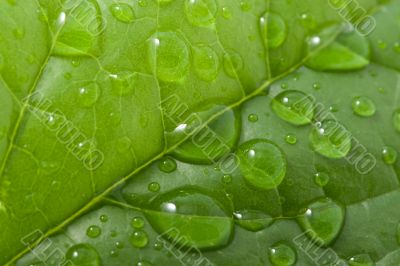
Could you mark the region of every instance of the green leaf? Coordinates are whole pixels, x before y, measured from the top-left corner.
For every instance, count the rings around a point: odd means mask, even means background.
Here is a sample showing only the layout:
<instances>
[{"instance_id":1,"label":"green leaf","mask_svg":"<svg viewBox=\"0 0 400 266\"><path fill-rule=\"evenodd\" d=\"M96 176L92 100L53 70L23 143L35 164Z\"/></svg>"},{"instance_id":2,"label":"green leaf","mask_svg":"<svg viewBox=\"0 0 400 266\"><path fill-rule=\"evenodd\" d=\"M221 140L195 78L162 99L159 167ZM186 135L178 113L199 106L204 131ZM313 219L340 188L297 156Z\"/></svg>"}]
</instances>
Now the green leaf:
<instances>
[{"instance_id":1,"label":"green leaf","mask_svg":"<svg viewBox=\"0 0 400 266\"><path fill-rule=\"evenodd\" d=\"M352 22L357 30L358 21L349 18L329 1L200 0L196 1L160 0L116 1L106 0L74 1L9 1L0 2L0 97L0 229L0 264L32 265L55 265L69 261L77 265L193 265L197 264L234 265L303 265L371 261L384 265L397 265L400 214L397 210L399 163L396 152L400 148L398 111L399 107L397 32L399 28L399 1L359 0L358 7L376 19L376 29L365 37L342 26L343 22ZM345 139L330 135L337 127L345 133ZM227 172L228 165L238 166ZM317 250L311 255L310 247Z\"/></svg>"}]
</instances>

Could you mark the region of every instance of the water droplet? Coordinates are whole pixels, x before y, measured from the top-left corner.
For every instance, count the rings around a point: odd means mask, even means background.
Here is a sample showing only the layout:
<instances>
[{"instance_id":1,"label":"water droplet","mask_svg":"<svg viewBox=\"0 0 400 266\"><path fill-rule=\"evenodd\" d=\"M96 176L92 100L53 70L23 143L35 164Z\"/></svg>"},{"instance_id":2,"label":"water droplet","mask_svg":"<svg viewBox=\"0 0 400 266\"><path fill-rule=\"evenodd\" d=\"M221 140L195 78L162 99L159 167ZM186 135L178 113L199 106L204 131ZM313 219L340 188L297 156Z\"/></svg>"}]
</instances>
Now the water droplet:
<instances>
[{"instance_id":1,"label":"water droplet","mask_svg":"<svg viewBox=\"0 0 400 266\"><path fill-rule=\"evenodd\" d=\"M222 177L222 182L226 184L230 184L232 181L232 176L228 174L224 175Z\"/></svg>"},{"instance_id":2,"label":"water droplet","mask_svg":"<svg viewBox=\"0 0 400 266\"><path fill-rule=\"evenodd\" d=\"M210 81L215 80L218 74L219 68L219 60L217 55L211 47L203 45L193 47L193 65L196 75L201 79L206 81Z\"/></svg>"},{"instance_id":3,"label":"water droplet","mask_svg":"<svg viewBox=\"0 0 400 266\"><path fill-rule=\"evenodd\" d=\"M288 84L287 83L283 83L279 86L282 87L280 88L284 90L288 88Z\"/></svg>"},{"instance_id":4,"label":"water droplet","mask_svg":"<svg viewBox=\"0 0 400 266\"><path fill-rule=\"evenodd\" d=\"M269 226L274 221L272 217L265 213L261 211L255 210L242 210L240 211L236 211L234 212L235 222L245 229L254 232L259 231Z\"/></svg>"},{"instance_id":5,"label":"water droplet","mask_svg":"<svg viewBox=\"0 0 400 266\"><path fill-rule=\"evenodd\" d=\"M172 82L180 80L185 76L189 68L189 51L186 44L176 33L172 32L159 32L153 36L150 40L149 45L150 54L149 58L150 60L150 64L160 80L167 82Z\"/></svg>"},{"instance_id":6,"label":"water droplet","mask_svg":"<svg viewBox=\"0 0 400 266\"><path fill-rule=\"evenodd\" d=\"M316 201L310 204L307 208L304 214L299 219L299 221L305 231L307 231L308 236L314 241L319 243L323 245L327 245L333 241L336 237L340 231L344 220L345 213L344 209L330 198L324 198Z\"/></svg>"},{"instance_id":7,"label":"water droplet","mask_svg":"<svg viewBox=\"0 0 400 266\"><path fill-rule=\"evenodd\" d=\"M139 262L135 265L138 266L153 266L153 264L147 261L142 260L142 261Z\"/></svg>"},{"instance_id":8,"label":"water droplet","mask_svg":"<svg viewBox=\"0 0 400 266\"><path fill-rule=\"evenodd\" d=\"M285 176L286 172L286 158L281 149L272 142L262 139L256 139L244 143L240 145L237 154L240 160L239 169L249 183L258 188L267 190L270 189L275 188L281 183Z\"/></svg>"},{"instance_id":9,"label":"water droplet","mask_svg":"<svg viewBox=\"0 0 400 266\"><path fill-rule=\"evenodd\" d=\"M283 243L276 243L270 248L268 252L269 254L269 258L271 262L274 266L290 266L295 264L297 259L297 256L295 251L292 247L287 244Z\"/></svg>"},{"instance_id":10,"label":"water droplet","mask_svg":"<svg viewBox=\"0 0 400 266\"><path fill-rule=\"evenodd\" d=\"M189 22L196 26L208 26L214 23L217 10L217 4L215 0L186 0L185 3L185 8L186 16Z\"/></svg>"},{"instance_id":11,"label":"water droplet","mask_svg":"<svg viewBox=\"0 0 400 266\"><path fill-rule=\"evenodd\" d=\"M314 174L314 181L318 186L323 187L329 183L330 178L328 174L323 172L318 172Z\"/></svg>"},{"instance_id":12,"label":"water droplet","mask_svg":"<svg viewBox=\"0 0 400 266\"><path fill-rule=\"evenodd\" d=\"M137 248L143 248L147 246L149 240L146 232L139 230L140 231L136 231L131 235L130 239L131 245Z\"/></svg>"},{"instance_id":13,"label":"water droplet","mask_svg":"<svg viewBox=\"0 0 400 266\"><path fill-rule=\"evenodd\" d=\"M134 14L133 10L131 6L125 3L115 3L110 6L110 10L112 14L115 18L121 22L125 23L129 23L133 22L135 17Z\"/></svg>"},{"instance_id":14,"label":"water droplet","mask_svg":"<svg viewBox=\"0 0 400 266\"><path fill-rule=\"evenodd\" d=\"M138 216L139 217L134 217L131 222L132 227L138 229L140 229L144 227L145 222L143 218Z\"/></svg>"},{"instance_id":15,"label":"water droplet","mask_svg":"<svg viewBox=\"0 0 400 266\"><path fill-rule=\"evenodd\" d=\"M232 15L232 14L229 8L227 7L223 7L222 10L222 17L225 19L231 19Z\"/></svg>"},{"instance_id":16,"label":"water droplet","mask_svg":"<svg viewBox=\"0 0 400 266\"><path fill-rule=\"evenodd\" d=\"M223 60L224 69L227 75L234 78L237 78L238 74L243 68L243 66L244 66L242 57L237 53L233 51L228 51L224 56L224 62Z\"/></svg>"},{"instance_id":17,"label":"water droplet","mask_svg":"<svg viewBox=\"0 0 400 266\"><path fill-rule=\"evenodd\" d=\"M65 74L63 75L66 80L71 80L72 76L73 75L69 72L65 72L67 73L63 73Z\"/></svg>"},{"instance_id":18,"label":"water droplet","mask_svg":"<svg viewBox=\"0 0 400 266\"><path fill-rule=\"evenodd\" d=\"M306 94L302 92L293 90L289 90L281 93L276 96L271 102L271 106L275 113L282 119L292 124L297 125L303 125L311 123L314 115L314 102L312 98Z\"/></svg>"},{"instance_id":19,"label":"water droplet","mask_svg":"<svg viewBox=\"0 0 400 266\"><path fill-rule=\"evenodd\" d=\"M86 244L79 244L73 246L69 248L66 254L66 259L71 261L74 265L95 266L99 266L101 265L100 261L100 257L96 250L92 247Z\"/></svg>"},{"instance_id":20,"label":"water droplet","mask_svg":"<svg viewBox=\"0 0 400 266\"><path fill-rule=\"evenodd\" d=\"M400 53L400 42L396 42L395 44L394 42L393 49L394 51L398 53Z\"/></svg>"},{"instance_id":21,"label":"water droplet","mask_svg":"<svg viewBox=\"0 0 400 266\"><path fill-rule=\"evenodd\" d=\"M162 171L166 173L170 173L176 170L177 166L176 161L170 157L164 157L164 158L160 160L158 164L158 168Z\"/></svg>"},{"instance_id":22,"label":"water droplet","mask_svg":"<svg viewBox=\"0 0 400 266\"><path fill-rule=\"evenodd\" d=\"M61 167L60 162L54 161L41 161L40 164L40 168L47 174L53 174L58 171Z\"/></svg>"},{"instance_id":23,"label":"water droplet","mask_svg":"<svg viewBox=\"0 0 400 266\"><path fill-rule=\"evenodd\" d=\"M230 241L233 228L233 221L228 213L232 213L228 206L228 199L224 198L222 202L207 193L191 187L187 187L171 191L158 197L152 201L151 206L153 211L146 213L148 220L156 231L163 234L166 239L174 241L174 243L188 247L196 247L200 249L207 248L215 248L226 245Z\"/></svg>"},{"instance_id":24,"label":"water droplet","mask_svg":"<svg viewBox=\"0 0 400 266\"><path fill-rule=\"evenodd\" d=\"M352 102L352 108L355 114L356 114L363 117L369 117L375 114L376 110L375 104L374 103L370 98L363 96L359 97L355 97Z\"/></svg>"},{"instance_id":25,"label":"water droplet","mask_svg":"<svg viewBox=\"0 0 400 266\"><path fill-rule=\"evenodd\" d=\"M111 250L109 253L110 257L118 257L119 253L119 252L115 250Z\"/></svg>"},{"instance_id":26,"label":"water droplet","mask_svg":"<svg viewBox=\"0 0 400 266\"><path fill-rule=\"evenodd\" d=\"M384 146L382 150L382 157L385 163L389 165L391 165L395 163L397 159L398 154L396 150L392 147L388 146Z\"/></svg>"},{"instance_id":27,"label":"water droplet","mask_svg":"<svg viewBox=\"0 0 400 266\"><path fill-rule=\"evenodd\" d=\"M262 33L264 43L266 47L271 48L277 48L281 46L285 41L287 37L287 29L284 21L281 16L270 12L266 12L260 19L261 35Z\"/></svg>"},{"instance_id":28,"label":"water droplet","mask_svg":"<svg viewBox=\"0 0 400 266\"><path fill-rule=\"evenodd\" d=\"M13 34L16 39L22 39L25 35L25 29L23 28L17 28L13 30Z\"/></svg>"},{"instance_id":29,"label":"water droplet","mask_svg":"<svg viewBox=\"0 0 400 266\"><path fill-rule=\"evenodd\" d=\"M156 182L151 182L148 186L148 190L151 192L158 192L160 189L160 184Z\"/></svg>"},{"instance_id":30,"label":"water droplet","mask_svg":"<svg viewBox=\"0 0 400 266\"><path fill-rule=\"evenodd\" d=\"M349 266L374 266L375 264L371 258L368 254L360 254L352 257L348 260Z\"/></svg>"},{"instance_id":31,"label":"water droplet","mask_svg":"<svg viewBox=\"0 0 400 266\"><path fill-rule=\"evenodd\" d=\"M317 25L317 21L315 19L311 14L303 13L300 18L301 18L301 24L306 28L310 30L311 30L315 29Z\"/></svg>"},{"instance_id":32,"label":"water droplet","mask_svg":"<svg viewBox=\"0 0 400 266\"><path fill-rule=\"evenodd\" d=\"M258 120L258 115L254 114L250 114L248 117L248 121L251 122L257 122Z\"/></svg>"},{"instance_id":33,"label":"water droplet","mask_svg":"<svg viewBox=\"0 0 400 266\"><path fill-rule=\"evenodd\" d=\"M326 120L321 123L317 123L312 129L310 135L310 139L313 149L317 152L329 158L343 158L348 154L351 149L351 143L352 137L349 131L342 125L338 122L333 120Z\"/></svg>"},{"instance_id":34,"label":"water droplet","mask_svg":"<svg viewBox=\"0 0 400 266\"><path fill-rule=\"evenodd\" d=\"M108 221L108 216L106 215L101 215L100 217L100 221L104 223Z\"/></svg>"},{"instance_id":35,"label":"water droplet","mask_svg":"<svg viewBox=\"0 0 400 266\"><path fill-rule=\"evenodd\" d=\"M392 121L393 121L393 125L396 130L396 131L400 132L400 109L398 109L394 111Z\"/></svg>"},{"instance_id":36,"label":"water droplet","mask_svg":"<svg viewBox=\"0 0 400 266\"><path fill-rule=\"evenodd\" d=\"M129 137L125 136L125 137L120 138L117 142L116 146L119 153L126 153L131 147L132 142L131 141Z\"/></svg>"},{"instance_id":37,"label":"water droplet","mask_svg":"<svg viewBox=\"0 0 400 266\"><path fill-rule=\"evenodd\" d=\"M138 3L140 7L144 7L147 6L147 0L139 0Z\"/></svg>"},{"instance_id":38,"label":"water droplet","mask_svg":"<svg viewBox=\"0 0 400 266\"><path fill-rule=\"evenodd\" d=\"M377 43L379 48L382 49L386 49L387 47L387 43L386 42L382 40L378 40Z\"/></svg>"},{"instance_id":39,"label":"water droplet","mask_svg":"<svg viewBox=\"0 0 400 266\"><path fill-rule=\"evenodd\" d=\"M339 107L335 104L333 104L329 107L329 111L333 113L338 112L339 111Z\"/></svg>"},{"instance_id":40,"label":"water droplet","mask_svg":"<svg viewBox=\"0 0 400 266\"><path fill-rule=\"evenodd\" d=\"M91 107L97 102L99 95L99 88L97 84L97 83L92 82L94 83L90 83L87 85L79 88L78 93L78 99L81 105L85 107Z\"/></svg>"},{"instance_id":41,"label":"water droplet","mask_svg":"<svg viewBox=\"0 0 400 266\"><path fill-rule=\"evenodd\" d=\"M77 67L80 65L80 61L78 60L72 60L71 63L72 66Z\"/></svg>"},{"instance_id":42,"label":"water droplet","mask_svg":"<svg viewBox=\"0 0 400 266\"><path fill-rule=\"evenodd\" d=\"M109 75L111 82L113 90L117 95L119 95L123 96L131 94L134 92L135 84L135 74L128 71L124 71L119 73L111 74Z\"/></svg>"},{"instance_id":43,"label":"water droplet","mask_svg":"<svg viewBox=\"0 0 400 266\"><path fill-rule=\"evenodd\" d=\"M88 228L86 232L87 236L91 238L98 238L96 237L100 236L101 232L101 228L99 226L93 225L89 227Z\"/></svg>"},{"instance_id":44,"label":"water droplet","mask_svg":"<svg viewBox=\"0 0 400 266\"><path fill-rule=\"evenodd\" d=\"M240 6L241 10L247 12L245 11L250 11L252 7L250 3L246 1L242 1L241 3L240 1Z\"/></svg>"},{"instance_id":45,"label":"water droplet","mask_svg":"<svg viewBox=\"0 0 400 266\"><path fill-rule=\"evenodd\" d=\"M115 242L115 247L119 249L120 249L124 248L124 243L119 241L118 241Z\"/></svg>"},{"instance_id":46,"label":"water droplet","mask_svg":"<svg viewBox=\"0 0 400 266\"><path fill-rule=\"evenodd\" d=\"M319 90L321 89L321 84L316 82L317 83L313 83L312 87L314 88L312 89Z\"/></svg>"},{"instance_id":47,"label":"water droplet","mask_svg":"<svg viewBox=\"0 0 400 266\"><path fill-rule=\"evenodd\" d=\"M297 139L296 135L292 134L287 134L285 137L285 141L289 144L293 145L297 143Z\"/></svg>"},{"instance_id":48,"label":"water droplet","mask_svg":"<svg viewBox=\"0 0 400 266\"><path fill-rule=\"evenodd\" d=\"M31 55L28 55L26 59L29 64L33 64L34 63L36 59L34 55L33 54L29 54Z\"/></svg>"}]
</instances>

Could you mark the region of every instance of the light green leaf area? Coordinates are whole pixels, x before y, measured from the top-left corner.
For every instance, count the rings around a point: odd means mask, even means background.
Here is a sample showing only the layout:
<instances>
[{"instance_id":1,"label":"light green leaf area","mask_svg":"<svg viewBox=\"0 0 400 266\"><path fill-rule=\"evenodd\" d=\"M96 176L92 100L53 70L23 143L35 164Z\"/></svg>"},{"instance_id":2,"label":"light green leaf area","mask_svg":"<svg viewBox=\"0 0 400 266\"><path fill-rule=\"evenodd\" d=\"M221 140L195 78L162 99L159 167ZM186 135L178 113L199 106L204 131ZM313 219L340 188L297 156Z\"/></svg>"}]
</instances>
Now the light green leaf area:
<instances>
[{"instance_id":1,"label":"light green leaf area","mask_svg":"<svg viewBox=\"0 0 400 266\"><path fill-rule=\"evenodd\" d=\"M0 2L0 249L1 265L130 265L299 265L329 263L330 258L357 263L370 260L382 265L397 265L400 213L397 207L400 170L396 152L400 147L400 96L396 31L399 31L399 1L359 1L360 7L377 20L376 28L369 36L361 37L344 27L345 17L327 1L202 0L72 1L30 1L9 0ZM228 174L218 162L230 153L245 161ZM332 129L334 120L347 130L344 139L332 139L327 135ZM311 257L304 245L330 252L330 257ZM307 97L300 110L292 98L293 92ZM212 155L200 147L210 140L219 140L224 146L208 145Z\"/></svg>"}]
</instances>

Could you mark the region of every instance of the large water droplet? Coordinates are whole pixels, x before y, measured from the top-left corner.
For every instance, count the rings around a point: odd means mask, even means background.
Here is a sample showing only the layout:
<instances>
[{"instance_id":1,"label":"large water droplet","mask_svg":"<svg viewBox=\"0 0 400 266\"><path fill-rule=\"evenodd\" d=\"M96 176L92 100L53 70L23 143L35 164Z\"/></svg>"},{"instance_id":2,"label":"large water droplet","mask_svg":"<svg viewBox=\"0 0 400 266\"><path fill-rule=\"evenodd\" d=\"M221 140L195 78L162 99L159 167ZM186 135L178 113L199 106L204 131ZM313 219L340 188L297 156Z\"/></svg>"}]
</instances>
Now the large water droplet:
<instances>
[{"instance_id":1,"label":"large water droplet","mask_svg":"<svg viewBox=\"0 0 400 266\"><path fill-rule=\"evenodd\" d=\"M388 146L384 146L382 150L382 156L383 160L386 164L391 165L395 163L397 159L398 154L396 150L392 147Z\"/></svg>"},{"instance_id":2,"label":"large water droplet","mask_svg":"<svg viewBox=\"0 0 400 266\"><path fill-rule=\"evenodd\" d=\"M392 120L393 122L393 126L395 127L396 131L400 132L400 109L398 109L394 111Z\"/></svg>"},{"instance_id":3,"label":"large water droplet","mask_svg":"<svg viewBox=\"0 0 400 266\"><path fill-rule=\"evenodd\" d=\"M170 173L176 170L177 166L176 161L173 159L169 157L165 157L159 161L158 166L160 170L166 173Z\"/></svg>"},{"instance_id":4,"label":"large water droplet","mask_svg":"<svg viewBox=\"0 0 400 266\"><path fill-rule=\"evenodd\" d=\"M267 227L274 221L272 217L269 215L264 213L264 212L256 210L242 210L240 211L236 211L234 212L235 222L241 226L242 227L250 231L255 231L253 232L259 231Z\"/></svg>"},{"instance_id":5,"label":"large water droplet","mask_svg":"<svg viewBox=\"0 0 400 266\"><path fill-rule=\"evenodd\" d=\"M113 16L118 20L125 23L129 23L133 22L135 17L134 14L133 10L131 6L125 3L115 3L110 6L110 10Z\"/></svg>"},{"instance_id":6,"label":"large water droplet","mask_svg":"<svg viewBox=\"0 0 400 266\"><path fill-rule=\"evenodd\" d=\"M97 84L93 82L79 88L78 91L78 99L81 105L85 107L92 107L97 101L99 97L99 88Z\"/></svg>"},{"instance_id":7,"label":"large water droplet","mask_svg":"<svg viewBox=\"0 0 400 266\"><path fill-rule=\"evenodd\" d=\"M79 266L99 266L101 265L100 261L100 257L96 250L92 247L90 245L84 244L79 244L73 246L69 248L66 254L66 259L71 261L74 265Z\"/></svg>"},{"instance_id":8,"label":"large water droplet","mask_svg":"<svg viewBox=\"0 0 400 266\"><path fill-rule=\"evenodd\" d=\"M87 236L91 238L98 238L96 237L100 236L101 232L101 228L99 226L93 225L89 227L88 228L86 232Z\"/></svg>"},{"instance_id":9,"label":"large water droplet","mask_svg":"<svg viewBox=\"0 0 400 266\"><path fill-rule=\"evenodd\" d=\"M142 248L146 247L149 241L148 236L146 232L142 230L138 230L133 233L130 238L131 245L137 248Z\"/></svg>"},{"instance_id":10,"label":"large water droplet","mask_svg":"<svg viewBox=\"0 0 400 266\"><path fill-rule=\"evenodd\" d=\"M189 68L189 51L186 44L176 33L172 32L159 32L152 37L149 42L149 47L150 57L149 55L150 64L160 80L167 82L172 82L180 80L184 77L187 72Z\"/></svg>"},{"instance_id":11,"label":"large water droplet","mask_svg":"<svg viewBox=\"0 0 400 266\"><path fill-rule=\"evenodd\" d=\"M193 65L195 72L199 78L206 81L210 81L215 80L218 74L219 68L219 60L217 55L211 47L203 45L200 45L193 47Z\"/></svg>"},{"instance_id":12,"label":"large water droplet","mask_svg":"<svg viewBox=\"0 0 400 266\"><path fill-rule=\"evenodd\" d=\"M148 220L156 231L160 233L165 238L177 244L202 249L217 248L225 245L230 241L233 231L233 221L231 217L228 213L232 213L222 203L222 202L200 190L188 187L172 191L158 197L151 202L152 211L145 212ZM224 198L225 202L228 199Z\"/></svg>"},{"instance_id":13,"label":"large water droplet","mask_svg":"<svg viewBox=\"0 0 400 266\"><path fill-rule=\"evenodd\" d=\"M352 257L348 260L349 266L374 266L375 264L374 262L368 254L360 254Z\"/></svg>"},{"instance_id":14,"label":"large water droplet","mask_svg":"<svg viewBox=\"0 0 400 266\"><path fill-rule=\"evenodd\" d=\"M274 266L290 266L295 264L297 259L297 255L295 251L292 247L287 244L283 243L275 243L269 250L269 258L271 262Z\"/></svg>"},{"instance_id":15,"label":"large water droplet","mask_svg":"<svg viewBox=\"0 0 400 266\"><path fill-rule=\"evenodd\" d=\"M270 12L266 12L260 19L261 33L263 37L266 47L271 48L278 48L283 44L286 39L287 35L287 31L285 23L281 16Z\"/></svg>"},{"instance_id":16,"label":"large water droplet","mask_svg":"<svg viewBox=\"0 0 400 266\"><path fill-rule=\"evenodd\" d=\"M210 25L214 23L217 10L217 4L215 0L185 0L185 6L186 16L190 23L191 23L196 26L206 26Z\"/></svg>"},{"instance_id":17,"label":"large water droplet","mask_svg":"<svg viewBox=\"0 0 400 266\"><path fill-rule=\"evenodd\" d=\"M271 106L274 112L282 119L292 124L297 125L303 125L311 123L314 115L314 102L312 98L308 95L302 92L293 90L289 90L281 93L276 96L271 102Z\"/></svg>"},{"instance_id":18,"label":"large water droplet","mask_svg":"<svg viewBox=\"0 0 400 266\"><path fill-rule=\"evenodd\" d=\"M260 139L255 139L242 144L240 146L237 152L240 162L239 167L246 180L252 185L258 188L267 190L269 189L276 188L281 183L285 176L286 172L286 158L281 149L276 145L268 140Z\"/></svg>"},{"instance_id":19,"label":"large water droplet","mask_svg":"<svg viewBox=\"0 0 400 266\"><path fill-rule=\"evenodd\" d=\"M365 117L369 117L375 114L376 110L376 108L374 103L370 98L363 96L365 97L355 97L352 102L352 108L355 114Z\"/></svg>"},{"instance_id":20,"label":"large water droplet","mask_svg":"<svg viewBox=\"0 0 400 266\"><path fill-rule=\"evenodd\" d=\"M317 152L329 158L343 158L348 154L351 149L351 143L352 137L349 131L342 125L338 122L333 120L326 120L321 123L317 123L317 125L312 128L310 135L310 139L313 149Z\"/></svg>"},{"instance_id":21,"label":"large water droplet","mask_svg":"<svg viewBox=\"0 0 400 266\"><path fill-rule=\"evenodd\" d=\"M344 220L345 212L343 208L335 202L329 198L323 198L325 199L320 199L310 204L305 212L299 219L299 221L305 231L307 231L308 236L314 241L324 245L327 245L333 241L336 237L340 231Z\"/></svg>"},{"instance_id":22,"label":"large water droplet","mask_svg":"<svg viewBox=\"0 0 400 266\"><path fill-rule=\"evenodd\" d=\"M236 52L231 50L225 54L223 59L225 60L223 62L225 73L231 77L236 78L238 77L238 74L242 69L244 65L242 57Z\"/></svg>"}]
</instances>

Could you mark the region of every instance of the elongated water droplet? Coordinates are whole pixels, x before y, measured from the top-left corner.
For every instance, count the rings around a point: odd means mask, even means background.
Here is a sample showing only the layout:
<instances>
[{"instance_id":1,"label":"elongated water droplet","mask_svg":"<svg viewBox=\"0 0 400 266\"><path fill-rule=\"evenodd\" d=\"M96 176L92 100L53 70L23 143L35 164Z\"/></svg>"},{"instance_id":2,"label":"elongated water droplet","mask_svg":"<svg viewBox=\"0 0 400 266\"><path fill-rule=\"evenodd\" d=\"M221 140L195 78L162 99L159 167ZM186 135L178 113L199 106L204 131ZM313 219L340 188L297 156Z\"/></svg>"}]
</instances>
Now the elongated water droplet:
<instances>
[{"instance_id":1,"label":"elongated water droplet","mask_svg":"<svg viewBox=\"0 0 400 266\"><path fill-rule=\"evenodd\" d=\"M269 255L269 259L273 266L291 266L295 264L297 259L297 255L295 251L292 247L285 243L281 242L282 243L277 243L272 246L268 251Z\"/></svg>"},{"instance_id":2,"label":"elongated water droplet","mask_svg":"<svg viewBox=\"0 0 400 266\"><path fill-rule=\"evenodd\" d=\"M134 14L133 10L131 6L125 3L115 3L110 6L110 10L113 16L118 20L124 23L129 23L133 22L135 17Z\"/></svg>"},{"instance_id":3,"label":"elongated water droplet","mask_svg":"<svg viewBox=\"0 0 400 266\"><path fill-rule=\"evenodd\" d=\"M302 92L293 90L289 90L281 93L276 96L271 102L271 106L274 112L282 119L292 124L297 125L303 125L311 123L314 115L314 102L312 98L306 94Z\"/></svg>"},{"instance_id":4,"label":"elongated water droplet","mask_svg":"<svg viewBox=\"0 0 400 266\"><path fill-rule=\"evenodd\" d=\"M313 149L317 152L329 158L343 158L348 154L351 149L351 143L352 137L349 131L342 125L338 122L333 120L326 120L321 123L317 123L312 129L310 135L310 139Z\"/></svg>"},{"instance_id":5,"label":"elongated water droplet","mask_svg":"<svg viewBox=\"0 0 400 266\"><path fill-rule=\"evenodd\" d=\"M141 230L138 230L133 233L130 238L131 245L137 248L142 248L146 247L149 241L148 236L146 232Z\"/></svg>"},{"instance_id":6,"label":"elongated water droplet","mask_svg":"<svg viewBox=\"0 0 400 266\"><path fill-rule=\"evenodd\" d=\"M215 0L185 0L185 8L186 16L189 22L196 26L208 26L214 23L217 10L217 4Z\"/></svg>"},{"instance_id":7,"label":"elongated water droplet","mask_svg":"<svg viewBox=\"0 0 400 266\"><path fill-rule=\"evenodd\" d=\"M400 132L400 109L398 109L394 111L392 121L393 121L393 125L396 130L396 131Z\"/></svg>"},{"instance_id":8,"label":"elongated water droplet","mask_svg":"<svg viewBox=\"0 0 400 266\"><path fill-rule=\"evenodd\" d=\"M233 78L237 78L239 72L243 69L244 64L242 58L237 52L230 50L224 56L224 62L223 60L224 69L227 75Z\"/></svg>"},{"instance_id":9,"label":"elongated water droplet","mask_svg":"<svg viewBox=\"0 0 400 266\"><path fill-rule=\"evenodd\" d=\"M389 146L384 146L382 150L382 156L383 160L386 164L390 165L394 164L397 160L398 153L397 152L394 148Z\"/></svg>"},{"instance_id":10,"label":"elongated water droplet","mask_svg":"<svg viewBox=\"0 0 400 266\"><path fill-rule=\"evenodd\" d=\"M158 32L150 39L149 44L149 49L150 57L149 55L150 64L160 80L167 82L172 82L180 80L185 76L189 68L189 51L186 44L178 34L173 32Z\"/></svg>"},{"instance_id":11,"label":"elongated water droplet","mask_svg":"<svg viewBox=\"0 0 400 266\"><path fill-rule=\"evenodd\" d=\"M240 160L239 169L249 183L258 188L266 190L276 188L281 183L285 176L286 172L286 158L281 149L276 145L268 140L260 139L256 139L247 142L240 145L237 154Z\"/></svg>"},{"instance_id":12,"label":"elongated water droplet","mask_svg":"<svg viewBox=\"0 0 400 266\"><path fill-rule=\"evenodd\" d=\"M321 172L317 172L319 173L314 174L314 181L318 186L323 187L328 184L328 183L330 179L329 175L327 173Z\"/></svg>"},{"instance_id":13,"label":"elongated water droplet","mask_svg":"<svg viewBox=\"0 0 400 266\"><path fill-rule=\"evenodd\" d=\"M206 81L210 81L215 80L218 74L219 68L219 60L217 55L211 47L203 45L193 47L193 65L196 75L201 79Z\"/></svg>"},{"instance_id":14,"label":"elongated water droplet","mask_svg":"<svg viewBox=\"0 0 400 266\"><path fill-rule=\"evenodd\" d=\"M360 254L352 257L348 260L349 266L374 266L375 264L371 258L368 254Z\"/></svg>"},{"instance_id":15,"label":"elongated water droplet","mask_svg":"<svg viewBox=\"0 0 400 266\"><path fill-rule=\"evenodd\" d=\"M66 259L71 261L74 265L81 266L99 266L101 265L100 261L100 257L96 250L91 246L86 244L79 244L69 248L66 254Z\"/></svg>"},{"instance_id":16,"label":"elongated water droplet","mask_svg":"<svg viewBox=\"0 0 400 266\"><path fill-rule=\"evenodd\" d=\"M262 34L264 42L266 47L271 48L277 48L281 46L284 42L286 40L287 34L286 24L285 23L281 16L273 13L266 12L260 19L261 34Z\"/></svg>"},{"instance_id":17,"label":"elongated water droplet","mask_svg":"<svg viewBox=\"0 0 400 266\"><path fill-rule=\"evenodd\" d=\"M323 245L327 245L333 241L336 237L340 231L344 220L345 213L344 209L330 198L323 198L325 199L320 199L310 204L304 214L299 219L299 221L305 231L307 231L308 236L314 241L319 243Z\"/></svg>"},{"instance_id":18,"label":"elongated water droplet","mask_svg":"<svg viewBox=\"0 0 400 266\"><path fill-rule=\"evenodd\" d=\"M82 106L87 107L91 107L97 102L99 95L99 88L97 84L93 82L79 88L78 93L78 99Z\"/></svg>"},{"instance_id":19,"label":"elongated water droplet","mask_svg":"<svg viewBox=\"0 0 400 266\"><path fill-rule=\"evenodd\" d=\"M177 166L176 161L173 159L169 157L165 157L159 161L158 166L160 170L166 173L170 173L176 170Z\"/></svg>"},{"instance_id":20,"label":"elongated water droplet","mask_svg":"<svg viewBox=\"0 0 400 266\"><path fill-rule=\"evenodd\" d=\"M156 231L162 234L164 238L180 245L187 247L196 247L200 249L208 248L217 248L225 245L230 241L233 231L233 221L230 215L231 211L219 200L195 188L188 187L169 192L158 197L152 201L151 206L153 211L145 212L148 220ZM227 198L223 198L226 203Z\"/></svg>"},{"instance_id":21,"label":"elongated water droplet","mask_svg":"<svg viewBox=\"0 0 400 266\"><path fill-rule=\"evenodd\" d=\"M96 237L100 236L101 232L101 228L99 226L93 225L89 227L88 228L86 232L87 236L91 238L98 238Z\"/></svg>"},{"instance_id":22,"label":"elongated water droplet","mask_svg":"<svg viewBox=\"0 0 400 266\"><path fill-rule=\"evenodd\" d=\"M238 211L234 212L235 222L238 224L242 227L250 231L256 232L261 230L269 226L274 221L272 217L269 215L264 213L264 212L256 210L240 210L242 211Z\"/></svg>"},{"instance_id":23,"label":"elongated water droplet","mask_svg":"<svg viewBox=\"0 0 400 266\"><path fill-rule=\"evenodd\" d=\"M362 97L355 97L352 102L352 108L355 114L356 114L363 117L369 117L374 115L376 111L376 108L374 102L369 98L364 96Z\"/></svg>"}]
</instances>

